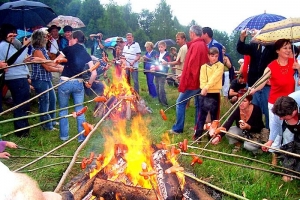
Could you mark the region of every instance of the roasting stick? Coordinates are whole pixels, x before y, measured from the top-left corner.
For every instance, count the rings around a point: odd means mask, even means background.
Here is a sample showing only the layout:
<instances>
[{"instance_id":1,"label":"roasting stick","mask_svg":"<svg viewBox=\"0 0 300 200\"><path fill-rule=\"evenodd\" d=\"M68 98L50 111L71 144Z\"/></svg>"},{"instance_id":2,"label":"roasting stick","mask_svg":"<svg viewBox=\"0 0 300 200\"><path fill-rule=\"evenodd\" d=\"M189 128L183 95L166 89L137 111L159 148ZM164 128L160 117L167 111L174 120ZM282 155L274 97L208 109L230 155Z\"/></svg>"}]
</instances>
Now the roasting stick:
<instances>
[{"instance_id":1,"label":"roasting stick","mask_svg":"<svg viewBox=\"0 0 300 200\"><path fill-rule=\"evenodd\" d=\"M81 108L81 110L77 112L72 112L74 113L63 116L47 120L31 125L26 127L11 131L3 135L3 137L10 135L10 134L25 130L29 128L32 128L49 122L57 120L64 118L73 117L75 118L85 113L87 109L87 105L85 108L84 106L82 110Z\"/></svg>"},{"instance_id":2,"label":"roasting stick","mask_svg":"<svg viewBox=\"0 0 300 200\"><path fill-rule=\"evenodd\" d=\"M90 138L93 134L98 128L100 125L105 119L115 108L119 106L119 104L125 99L121 99L109 110L107 112L94 127L77 149L74 154L73 158L70 163L68 167L65 172L64 172L62 177L60 181L54 191L54 192L58 192L62 186L69 173L71 172L73 165L74 165L79 153L85 146L89 140ZM84 132L83 130L82 133Z\"/></svg>"},{"instance_id":3,"label":"roasting stick","mask_svg":"<svg viewBox=\"0 0 300 200\"><path fill-rule=\"evenodd\" d=\"M64 162L55 163L51 164L36 168L24 171L19 172L22 173L24 173L36 171L40 169L51 167L57 165L66 164L70 163L68 161L64 161ZM76 162L76 164L82 163L80 162Z\"/></svg>"},{"instance_id":4,"label":"roasting stick","mask_svg":"<svg viewBox=\"0 0 300 200\"><path fill-rule=\"evenodd\" d=\"M64 59L59 59L55 61L51 60L37 61L27 62L10 65L2 68L0 69L6 69L19 66L23 65L32 64L39 64L54 63L58 63L56 64L67 62L67 59L63 58Z\"/></svg>"},{"instance_id":5,"label":"roasting stick","mask_svg":"<svg viewBox=\"0 0 300 200\"><path fill-rule=\"evenodd\" d=\"M300 177L293 175L280 172L270 170L256 167L248 165L236 163L234 162L224 160L211 157L200 155L202 156L201 157L212 160L222 162L227 164L239 166L244 168L248 168L257 170L271 173L279 175L283 175L292 177L296 179L300 180ZM182 155L196 155L200 156L199 154L194 154L181 152Z\"/></svg>"},{"instance_id":6,"label":"roasting stick","mask_svg":"<svg viewBox=\"0 0 300 200\"><path fill-rule=\"evenodd\" d=\"M23 105L28 103L33 100L50 91L51 90L52 90L69 81L70 80L71 80L89 71L91 72L96 69L100 66L100 62L97 62L93 67L77 74L69 78L64 81L63 81L56 85L46 90L41 93L26 101L11 108L0 113L0 116L2 116L2 115L7 113L13 110L22 106Z\"/></svg>"},{"instance_id":7,"label":"roasting stick","mask_svg":"<svg viewBox=\"0 0 300 200\"><path fill-rule=\"evenodd\" d=\"M292 156L299 158L300 158L300 154L298 154L282 150L277 148L266 146L263 144L256 142L240 136L229 132L227 131L221 130L221 132L226 133L226 134L231 136L232 137L238 138L238 139L252 143L263 147L267 147L268 148L276 151L282 153Z\"/></svg>"},{"instance_id":8,"label":"roasting stick","mask_svg":"<svg viewBox=\"0 0 300 200\"><path fill-rule=\"evenodd\" d=\"M256 159L250 158L247 157L234 154L230 154L218 151L211 150L198 147L188 145L188 148L203 150L205 151L227 156L239 158L252 161L262 164L268 165L274 168L274 167L277 168L284 170L289 171L293 173L298 174L300 175L300 172L296 171L286 168L279 166L275 166L270 163L269 163L262 161Z\"/></svg>"},{"instance_id":9,"label":"roasting stick","mask_svg":"<svg viewBox=\"0 0 300 200\"><path fill-rule=\"evenodd\" d=\"M238 199L246 200L250 200L246 198L237 194L235 194L233 193L218 187L205 181L198 178L186 172L182 172L178 171L177 173L181 173L188 177L193 179L201 183L217 190L230 196L234 197Z\"/></svg>"},{"instance_id":10,"label":"roasting stick","mask_svg":"<svg viewBox=\"0 0 300 200\"><path fill-rule=\"evenodd\" d=\"M34 114L21 117L15 118L13 118L5 120L0 121L0 125L1 124L14 121L22 119L31 118L43 115L52 113L71 108L85 104L92 102L97 102L97 98L94 98L94 99L81 103L66 107L50 111L42 113ZM3 138L3 135L2 136Z\"/></svg>"}]
</instances>

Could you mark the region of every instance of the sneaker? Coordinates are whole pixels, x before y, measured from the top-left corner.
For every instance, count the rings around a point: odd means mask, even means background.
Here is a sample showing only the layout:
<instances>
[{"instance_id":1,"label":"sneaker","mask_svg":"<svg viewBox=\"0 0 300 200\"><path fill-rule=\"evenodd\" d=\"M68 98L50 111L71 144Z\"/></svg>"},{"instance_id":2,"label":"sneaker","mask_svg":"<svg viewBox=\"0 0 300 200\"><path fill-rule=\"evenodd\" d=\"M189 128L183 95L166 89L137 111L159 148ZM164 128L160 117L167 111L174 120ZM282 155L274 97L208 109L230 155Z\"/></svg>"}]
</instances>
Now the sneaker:
<instances>
[{"instance_id":1,"label":"sneaker","mask_svg":"<svg viewBox=\"0 0 300 200\"><path fill-rule=\"evenodd\" d=\"M170 131L169 129L169 133L171 134L178 135L182 133L175 132L175 131L171 129Z\"/></svg>"},{"instance_id":2,"label":"sneaker","mask_svg":"<svg viewBox=\"0 0 300 200\"><path fill-rule=\"evenodd\" d=\"M48 131L57 131L60 130L54 127L50 130Z\"/></svg>"}]
</instances>

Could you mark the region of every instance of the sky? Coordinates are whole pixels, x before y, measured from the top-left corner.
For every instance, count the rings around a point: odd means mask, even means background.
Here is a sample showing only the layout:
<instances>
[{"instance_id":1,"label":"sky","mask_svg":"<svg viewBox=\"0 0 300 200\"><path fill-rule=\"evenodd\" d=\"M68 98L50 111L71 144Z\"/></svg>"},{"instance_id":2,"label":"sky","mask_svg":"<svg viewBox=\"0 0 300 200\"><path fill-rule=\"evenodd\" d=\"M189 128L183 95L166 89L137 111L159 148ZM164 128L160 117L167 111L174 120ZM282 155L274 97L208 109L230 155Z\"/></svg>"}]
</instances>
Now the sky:
<instances>
[{"instance_id":1,"label":"sky","mask_svg":"<svg viewBox=\"0 0 300 200\"><path fill-rule=\"evenodd\" d=\"M167 4L170 5L173 16L176 16L180 24L187 25L194 19L197 23L203 27L207 26L220 31L224 31L230 34L242 21L251 16L262 14L265 12L271 14L275 14L283 16L287 18L292 17L300 17L300 5L299 0L285 0L280 2L272 0L253 0L249 1L237 0L212 0L214 1L206 0L207 1L199 0L166 0ZM132 7L133 12L139 13L143 9L147 9L153 12L161 0L130 0ZM113 0L119 5L125 5L129 0ZM107 4L110 0L100 0L101 4Z\"/></svg>"}]
</instances>

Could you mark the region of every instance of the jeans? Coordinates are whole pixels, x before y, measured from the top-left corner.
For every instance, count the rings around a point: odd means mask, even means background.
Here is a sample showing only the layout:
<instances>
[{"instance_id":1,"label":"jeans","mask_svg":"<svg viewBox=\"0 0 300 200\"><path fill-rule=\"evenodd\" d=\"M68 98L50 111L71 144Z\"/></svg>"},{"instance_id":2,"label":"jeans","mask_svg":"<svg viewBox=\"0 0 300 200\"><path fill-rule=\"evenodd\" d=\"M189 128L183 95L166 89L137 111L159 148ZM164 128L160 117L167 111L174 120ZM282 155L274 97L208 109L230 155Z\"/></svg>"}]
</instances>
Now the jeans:
<instances>
[{"instance_id":1,"label":"jeans","mask_svg":"<svg viewBox=\"0 0 300 200\"><path fill-rule=\"evenodd\" d=\"M39 113L42 113L55 110L56 108L56 97L54 89L53 89L48 92L44 94L39 97ZM51 81L37 80L32 80L32 84L35 90L36 94L40 94L41 93L48 89L53 87ZM47 114L40 116L40 121L42 122L48 120L53 119L56 117L56 113L54 111L53 113ZM53 125L57 122L52 121L42 125L43 128L47 130L51 130L53 129Z\"/></svg>"},{"instance_id":2,"label":"jeans","mask_svg":"<svg viewBox=\"0 0 300 200\"><path fill-rule=\"evenodd\" d=\"M154 77L153 73L145 73L147 81L148 91L149 89L149 94L150 94L152 98L156 98L157 97L157 93L156 88L154 84Z\"/></svg>"},{"instance_id":3,"label":"jeans","mask_svg":"<svg viewBox=\"0 0 300 200\"><path fill-rule=\"evenodd\" d=\"M98 82L93 82L92 87L91 85L91 89L84 86L85 94L88 96L94 96L94 97L98 95L100 96L103 95L104 90L104 86L103 83L96 81Z\"/></svg>"},{"instance_id":4,"label":"jeans","mask_svg":"<svg viewBox=\"0 0 300 200\"><path fill-rule=\"evenodd\" d=\"M265 121L266 121L265 125L267 129L270 129L269 124L269 116L268 101L270 90L270 86L265 86L263 89L254 93L252 103L260 107L260 108L262 112L265 116Z\"/></svg>"},{"instance_id":5,"label":"jeans","mask_svg":"<svg viewBox=\"0 0 300 200\"><path fill-rule=\"evenodd\" d=\"M162 76L157 76L159 77L155 77L155 85L157 89L158 93L158 97L159 103L163 105L164 106L168 106L167 99L166 95L165 88L166 77Z\"/></svg>"},{"instance_id":6,"label":"jeans","mask_svg":"<svg viewBox=\"0 0 300 200\"><path fill-rule=\"evenodd\" d=\"M187 90L183 93L179 93L179 95L176 101L176 121L172 128L173 131L180 133L182 133L184 128L185 116L186 105L188 101L187 98L188 98L194 95L199 94L200 90L201 89L197 89L195 90ZM195 101L195 125L197 122L197 120L199 112L198 100L198 96L196 96L194 97ZM184 102L180 103L178 103L182 101ZM183 101L184 100L186 101Z\"/></svg>"},{"instance_id":7,"label":"jeans","mask_svg":"<svg viewBox=\"0 0 300 200\"><path fill-rule=\"evenodd\" d=\"M131 72L129 71L131 70L126 70L127 79L129 86L130 84L130 76L132 77L134 84L134 89L139 95L139 89L138 74L139 72L136 70L135 70Z\"/></svg>"},{"instance_id":8,"label":"jeans","mask_svg":"<svg viewBox=\"0 0 300 200\"><path fill-rule=\"evenodd\" d=\"M68 107L69 99L72 94L74 104L78 104L83 102L84 100L84 90L83 83L77 80L71 80L58 87L58 93L59 107L61 108ZM69 123L68 118L61 118L59 122L60 130L60 139L64 141L69 139ZM85 122L85 115L83 114L77 117L76 116L77 124L77 129L78 133L82 132L83 130L82 123ZM64 110L59 111L59 117L62 117L68 115L68 109ZM84 140L85 138L83 134L82 134L78 136L78 141L80 142ZM80 111L83 107L84 106L80 105L75 107L76 112ZM62 80L59 81L62 82Z\"/></svg>"},{"instance_id":9,"label":"jeans","mask_svg":"<svg viewBox=\"0 0 300 200\"><path fill-rule=\"evenodd\" d=\"M19 78L21 79L6 80L6 84L8 87L11 93L13 100L14 106L18 105L30 99L30 89L29 84L27 78ZM28 103L16 109L13 112L13 114L14 118L26 116L28 115L27 111L30 111L30 104ZM23 128L29 126L28 119L22 119L20 120L14 121L14 126L15 130ZM29 129L25 129L25 130L14 133L19 137L24 136L28 136L29 132Z\"/></svg>"}]
</instances>

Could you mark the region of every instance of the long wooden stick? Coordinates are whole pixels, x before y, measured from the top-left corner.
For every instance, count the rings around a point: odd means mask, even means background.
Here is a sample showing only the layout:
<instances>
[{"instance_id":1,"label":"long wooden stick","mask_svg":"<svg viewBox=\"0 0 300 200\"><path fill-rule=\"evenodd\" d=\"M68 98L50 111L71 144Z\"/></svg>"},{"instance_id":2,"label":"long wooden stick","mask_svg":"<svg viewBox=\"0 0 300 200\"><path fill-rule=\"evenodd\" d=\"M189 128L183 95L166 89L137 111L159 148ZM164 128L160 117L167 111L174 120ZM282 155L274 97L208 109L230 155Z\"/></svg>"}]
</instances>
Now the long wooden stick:
<instances>
[{"instance_id":1,"label":"long wooden stick","mask_svg":"<svg viewBox=\"0 0 300 200\"><path fill-rule=\"evenodd\" d=\"M55 163L51 164L36 168L24 171L21 171L21 173L31 172L36 171L40 169L51 167L57 165L66 164L70 162L67 161L63 162ZM75 162L78 163L82 163L80 162Z\"/></svg>"},{"instance_id":2,"label":"long wooden stick","mask_svg":"<svg viewBox=\"0 0 300 200\"><path fill-rule=\"evenodd\" d=\"M250 200L244 197L233 193L223 189L212 184L198 178L188 173L184 172L178 172L176 173L181 173L188 177L193 179L201 183L217 190L230 196L234 197L238 199L246 200Z\"/></svg>"},{"instance_id":3,"label":"long wooden stick","mask_svg":"<svg viewBox=\"0 0 300 200\"><path fill-rule=\"evenodd\" d=\"M234 162L224 160L215 158L202 155L196 154L186 153L182 152L181 154L185 155L189 155L190 156L194 155L208 159L221 162L232 165L240 166L240 167L253 169L257 170L271 173L280 175L285 176L289 176L300 180L300 177L293 175L280 172L270 170L256 167L248 165L236 163Z\"/></svg>"},{"instance_id":4,"label":"long wooden stick","mask_svg":"<svg viewBox=\"0 0 300 200\"><path fill-rule=\"evenodd\" d=\"M100 63L99 62L97 63L90 69L85 70L69 78L64 81L63 81L60 83L44 91L30 99L9 109L4 111L0 113L0 116L9 112L16 109L17 108L21 107L21 106L26 104L33 100L50 91L71 80L89 71L90 71L90 72L94 70L98 67L99 67Z\"/></svg>"},{"instance_id":5,"label":"long wooden stick","mask_svg":"<svg viewBox=\"0 0 300 200\"><path fill-rule=\"evenodd\" d=\"M276 148L269 146L267 146L263 144L256 142L240 136L229 132L227 131L221 130L221 132L226 133L226 134L231 136L232 137L238 138L238 139L252 143L263 147L268 147L266 148L272 149L281 153L282 153L292 156L299 158L300 158L300 154L296 154L291 152L286 151Z\"/></svg>"},{"instance_id":6,"label":"long wooden stick","mask_svg":"<svg viewBox=\"0 0 300 200\"><path fill-rule=\"evenodd\" d=\"M284 170L289 171L293 173L298 174L300 175L300 172L296 171L286 168L279 166L275 166L270 163L269 163L255 159L246 157L244 156L234 154L230 154L223 152L211 150L207 149L194 146L192 146L188 145L189 148L203 150L209 152L215 153L217 154L224 155L232 157L240 158L246 160L248 160L263 164L268 165L274 168L278 168Z\"/></svg>"},{"instance_id":7,"label":"long wooden stick","mask_svg":"<svg viewBox=\"0 0 300 200\"><path fill-rule=\"evenodd\" d=\"M47 156L53 152L57 150L66 145L75 139L80 135L84 133L85 132L83 129L83 131L79 133L72 138L68 140L62 144L53 149L42 156L25 165L13 171L13 172L17 172L35 163L43 158Z\"/></svg>"},{"instance_id":8,"label":"long wooden stick","mask_svg":"<svg viewBox=\"0 0 300 200\"><path fill-rule=\"evenodd\" d=\"M67 109L82 105L88 103L95 101L93 100L95 99L91 100L81 103L66 107L50 111L42 113L34 114L21 117L15 118L13 118L5 120L0 121L0 125L1 124L14 121L23 119L32 118L40 116L47 114L53 113L56 112Z\"/></svg>"},{"instance_id":9,"label":"long wooden stick","mask_svg":"<svg viewBox=\"0 0 300 200\"><path fill-rule=\"evenodd\" d=\"M95 126L93 130L91 130L91 131L85 139L80 145L77 149L75 153L74 154L73 158L70 163L68 167L65 172L64 172L62 177L54 191L54 192L58 192L62 186L62 185L70 172L71 172L72 168L75 163L76 160L79 153L85 146L91 137L98 128L100 125L110 113L111 112L124 100L122 99L121 99L109 110L107 112Z\"/></svg>"}]
</instances>

